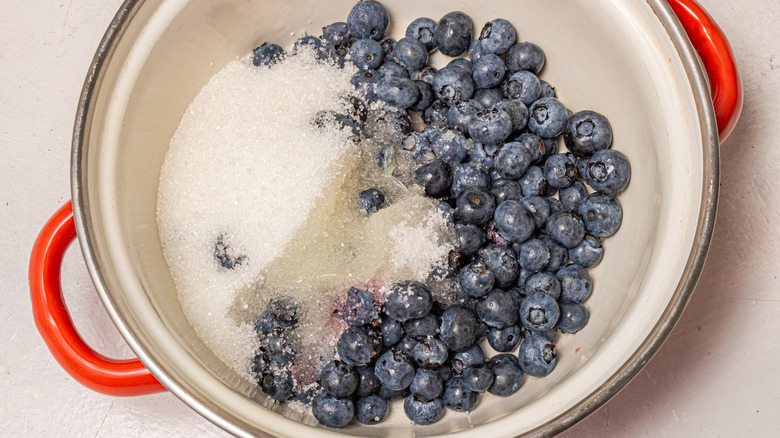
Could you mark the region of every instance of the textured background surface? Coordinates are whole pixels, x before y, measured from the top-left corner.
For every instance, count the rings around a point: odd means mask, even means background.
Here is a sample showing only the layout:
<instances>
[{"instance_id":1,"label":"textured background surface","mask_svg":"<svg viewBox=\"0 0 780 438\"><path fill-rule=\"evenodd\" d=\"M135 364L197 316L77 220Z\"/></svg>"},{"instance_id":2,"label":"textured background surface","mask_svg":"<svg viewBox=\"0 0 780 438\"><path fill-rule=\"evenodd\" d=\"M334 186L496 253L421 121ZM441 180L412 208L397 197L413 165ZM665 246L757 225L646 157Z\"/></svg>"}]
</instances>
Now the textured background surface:
<instances>
[{"instance_id":1,"label":"textured background surface","mask_svg":"<svg viewBox=\"0 0 780 438\"><path fill-rule=\"evenodd\" d=\"M716 229L707 263L693 298L673 333L647 367L616 397L591 416L562 435L568 437L637 436L771 436L780 431L780 374L775 371L780 360L780 281L780 234L777 230L780 193L775 187L780 164L778 117L780 113L780 4L773 0L700 0L728 34L743 74L745 103L740 124L722 148L721 196ZM226 436L221 431L170 394L121 399L100 395L80 386L59 368L35 330L31 314L26 275L29 250L37 233L49 216L69 198L70 140L74 114L86 70L103 33L121 2L117 0L91 2L82 0L40 1L2 0L0 8L0 260L0 436L161 437L185 435ZM73 248L67 256L63 272L66 299L80 332L92 346L112 357L132 357L95 293L78 250Z\"/></svg>"}]
</instances>

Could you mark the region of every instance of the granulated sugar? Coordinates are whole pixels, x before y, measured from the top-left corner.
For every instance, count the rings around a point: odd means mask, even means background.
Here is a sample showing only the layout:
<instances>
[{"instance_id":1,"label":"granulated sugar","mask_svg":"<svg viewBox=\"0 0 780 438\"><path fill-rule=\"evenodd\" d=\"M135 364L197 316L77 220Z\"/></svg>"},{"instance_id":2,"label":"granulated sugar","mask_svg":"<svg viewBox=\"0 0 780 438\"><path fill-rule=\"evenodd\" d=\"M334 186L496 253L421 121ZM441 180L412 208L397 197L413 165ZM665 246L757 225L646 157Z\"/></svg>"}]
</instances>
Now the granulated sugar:
<instances>
[{"instance_id":1,"label":"granulated sugar","mask_svg":"<svg viewBox=\"0 0 780 438\"><path fill-rule=\"evenodd\" d=\"M333 313L351 285L371 290L380 297L392 281L425 280L434 266L444 263L454 243L453 233L431 199L424 197L417 187L407 186L375 165L371 142L355 143L335 124L316 127L310 122L322 109L345 113L345 98L355 92L349 81L354 71L317 63L310 52L288 58L271 68L254 68L249 57L232 62L210 80L187 109L172 140L162 170L158 196L158 222L163 249L184 312L197 334L220 359L244 376L251 379L250 362L260 343L251 323L271 298L282 295L290 297L302 308L296 338L299 345L293 370L300 385L315 378L322 358L333 353L335 341L344 325ZM356 209L357 193L368 187L377 187L387 195L389 206L367 217Z\"/></svg>"}]
</instances>

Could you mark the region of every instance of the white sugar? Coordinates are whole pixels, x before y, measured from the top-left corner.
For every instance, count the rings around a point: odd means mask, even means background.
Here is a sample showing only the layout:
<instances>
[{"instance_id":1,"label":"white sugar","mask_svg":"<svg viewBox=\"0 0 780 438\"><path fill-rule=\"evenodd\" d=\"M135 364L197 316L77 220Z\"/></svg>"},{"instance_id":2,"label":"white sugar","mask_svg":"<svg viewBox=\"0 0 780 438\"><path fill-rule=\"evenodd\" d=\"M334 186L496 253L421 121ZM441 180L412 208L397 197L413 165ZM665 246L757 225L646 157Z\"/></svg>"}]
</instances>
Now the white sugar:
<instances>
[{"instance_id":1,"label":"white sugar","mask_svg":"<svg viewBox=\"0 0 780 438\"><path fill-rule=\"evenodd\" d=\"M350 133L335 126L316 127L310 122L320 110L345 112L345 97L355 92L349 81L354 71L317 63L311 53L289 58L269 69L253 67L248 57L230 63L204 86L185 113L171 142L162 170L158 196L158 222L161 241L182 308L194 330L218 358L249 379L250 362L259 344L251 322L273 296L288 295L301 306L301 319L296 336L300 345L294 369L303 385L316 376L319 358L332 353L343 324L332 313L350 286L372 289L379 297L391 281L425 280L433 267L442 263L453 246L453 235L433 202L378 168L369 149L374 147L369 140L357 145L350 140ZM359 191L376 186L388 196L388 206L367 218L354 208Z\"/></svg>"}]
</instances>

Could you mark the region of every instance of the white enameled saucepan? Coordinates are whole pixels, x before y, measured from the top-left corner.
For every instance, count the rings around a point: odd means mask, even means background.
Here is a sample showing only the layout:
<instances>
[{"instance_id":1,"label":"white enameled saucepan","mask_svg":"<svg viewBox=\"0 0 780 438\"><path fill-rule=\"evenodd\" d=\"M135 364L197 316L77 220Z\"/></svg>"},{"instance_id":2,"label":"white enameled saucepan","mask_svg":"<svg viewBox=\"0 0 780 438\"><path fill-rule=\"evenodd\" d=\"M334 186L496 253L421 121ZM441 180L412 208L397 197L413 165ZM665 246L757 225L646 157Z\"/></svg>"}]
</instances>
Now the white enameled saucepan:
<instances>
[{"instance_id":1,"label":"white enameled saucepan","mask_svg":"<svg viewBox=\"0 0 780 438\"><path fill-rule=\"evenodd\" d=\"M477 409L467 415L450 412L432 426L413 426L396 405L385 422L375 426L353 425L337 430L317 426L316 419L273 405L214 356L198 338L182 312L160 245L155 217L158 182L166 149L185 109L204 83L229 61L246 54L263 40L287 44L304 31L317 35L323 25L344 20L354 1L127 0L109 27L89 69L76 119L72 158L72 201L59 210L43 229L35 245L30 264L30 280L36 324L56 359L76 380L102 393L126 396L169 390L215 424L238 436L323 436L331 434L413 436L451 434L482 437L552 435L572 425L609 400L645 365L671 331L689 299L701 271L713 231L718 192L719 144L735 125L741 106L741 81L729 47L719 28L694 0L573 0L468 2L397 0L383 1L392 18L389 33L398 40L411 20L424 16L436 18L456 9L470 14L478 31L483 23L500 16L515 24L522 39L541 44L548 58L543 78L555 86L563 103L575 110L594 108L611 118L615 146L630 158L633 169L631 185L620 197L625 214L621 231L608 240L604 260L591 272L597 289L587 302L592 317L585 330L559 339L560 363L549 377L526 379L520 391L507 398L483 396ZM110 316L139 359L126 361L107 358L89 348L74 329L61 295L59 275L63 252L77 236L92 278Z\"/></svg>"}]
</instances>

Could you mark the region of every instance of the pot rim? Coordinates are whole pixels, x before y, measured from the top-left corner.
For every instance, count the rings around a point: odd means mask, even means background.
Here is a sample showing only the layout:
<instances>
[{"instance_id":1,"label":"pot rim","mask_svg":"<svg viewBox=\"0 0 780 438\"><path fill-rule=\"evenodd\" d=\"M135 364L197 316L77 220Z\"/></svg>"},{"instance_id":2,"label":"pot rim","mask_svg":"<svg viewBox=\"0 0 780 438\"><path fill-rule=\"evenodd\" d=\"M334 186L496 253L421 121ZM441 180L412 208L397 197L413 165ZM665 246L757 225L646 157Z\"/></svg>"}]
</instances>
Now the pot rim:
<instances>
[{"instance_id":1,"label":"pot rim","mask_svg":"<svg viewBox=\"0 0 780 438\"><path fill-rule=\"evenodd\" d=\"M646 0L672 41L684 66L698 111L704 154L704 181L700 213L695 240L679 283L662 316L636 351L617 371L598 388L559 416L528 432L526 436L551 436L561 432L588 416L614 396L632 380L660 348L680 318L694 290L703 268L712 237L717 208L719 184L719 148L716 120L706 75L698 56L674 12L665 0ZM83 194L87 176L86 163L88 131L91 126L96 97L109 63L130 22L146 0L125 0L107 29L92 60L81 93L74 125L71 158L71 180L72 202L77 235L86 265L98 293L112 320L128 344L141 361L164 386L205 418L232 434L245 436L245 431L238 428L215 409L203 403L166 375L141 346L119 312L98 264L89 232L93 225L90 219L89 206Z\"/></svg>"}]
</instances>

